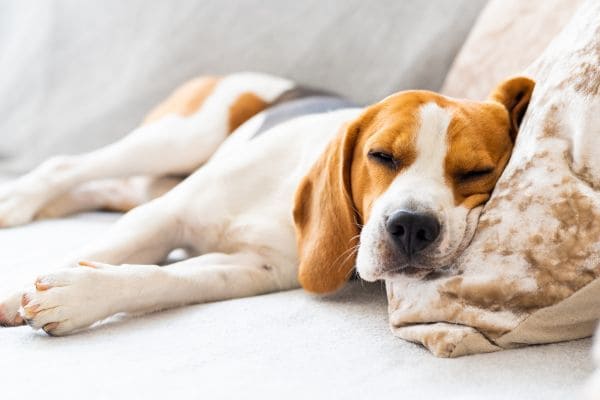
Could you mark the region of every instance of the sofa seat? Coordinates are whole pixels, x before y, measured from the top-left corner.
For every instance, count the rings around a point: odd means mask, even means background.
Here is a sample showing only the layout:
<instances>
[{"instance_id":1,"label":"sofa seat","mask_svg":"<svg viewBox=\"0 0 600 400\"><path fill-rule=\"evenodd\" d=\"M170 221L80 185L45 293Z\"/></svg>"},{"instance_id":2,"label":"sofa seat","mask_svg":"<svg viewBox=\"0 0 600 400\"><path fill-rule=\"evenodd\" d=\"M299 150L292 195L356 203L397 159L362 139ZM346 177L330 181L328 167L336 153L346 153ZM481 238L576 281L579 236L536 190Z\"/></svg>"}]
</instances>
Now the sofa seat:
<instances>
[{"instance_id":1,"label":"sofa seat","mask_svg":"<svg viewBox=\"0 0 600 400\"><path fill-rule=\"evenodd\" d=\"M437 359L420 347L393 337L387 325L386 297L383 285L355 281L334 296L319 298L297 290L248 298L187 307L140 317L116 316L81 333L66 337L53 338L25 327L0 329L1 399L42 398L84 398L88 399L131 398L232 399L243 393L246 398L325 399L337 398L350 399L559 399L576 398L591 370L590 339L452 359ZM118 215L106 213L88 213L62 220L42 221L28 226L0 231L0 285L3 291L14 289L22 281L31 282L38 273L51 270L66 253L102 234Z\"/></svg>"}]
</instances>

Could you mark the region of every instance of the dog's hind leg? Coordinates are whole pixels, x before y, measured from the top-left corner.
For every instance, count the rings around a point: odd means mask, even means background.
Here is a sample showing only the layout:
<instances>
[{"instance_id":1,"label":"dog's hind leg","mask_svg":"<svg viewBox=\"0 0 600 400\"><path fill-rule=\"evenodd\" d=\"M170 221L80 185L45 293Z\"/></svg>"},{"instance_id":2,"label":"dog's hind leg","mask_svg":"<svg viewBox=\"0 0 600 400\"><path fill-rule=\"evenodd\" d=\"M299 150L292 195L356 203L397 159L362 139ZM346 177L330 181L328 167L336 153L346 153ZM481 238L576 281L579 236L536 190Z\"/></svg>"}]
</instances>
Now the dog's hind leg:
<instances>
[{"instance_id":1,"label":"dog's hind leg","mask_svg":"<svg viewBox=\"0 0 600 400\"><path fill-rule=\"evenodd\" d=\"M53 200L42 208L35 217L40 219L59 218L81 212L99 210L118 212L127 212L137 207L161 196L166 193L182 181L182 178L165 176L167 177L139 177L116 179L108 179L89 182L81 185Z\"/></svg>"},{"instance_id":2,"label":"dog's hind leg","mask_svg":"<svg viewBox=\"0 0 600 400\"><path fill-rule=\"evenodd\" d=\"M265 108L282 93L294 85L291 81L267 75L248 73L228 75L214 84L214 88L200 101L191 94L198 94L199 89L179 92L149 115L146 123L121 140L104 148L83 155L55 157L44 163L30 173L0 188L0 227L8 227L29 222L51 201L67 193L82 184L100 179L145 176L157 177L169 175L188 175L209 159L228 135L242 123ZM187 110L191 103L200 108Z\"/></svg>"},{"instance_id":3,"label":"dog's hind leg","mask_svg":"<svg viewBox=\"0 0 600 400\"><path fill-rule=\"evenodd\" d=\"M213 253L194 258L164 267L142 265L126 265L116 266L94 262L83 263L81 267L68 269L40 277L34 289L23 296L21 315L34 330L42 328L51 335L64 335L83 328L118 312L145 313L183 305L250 296L297 287L293 266L289 268L267 264L263 257L254 253L221 254Z\"/></svg>"}]
</instances>

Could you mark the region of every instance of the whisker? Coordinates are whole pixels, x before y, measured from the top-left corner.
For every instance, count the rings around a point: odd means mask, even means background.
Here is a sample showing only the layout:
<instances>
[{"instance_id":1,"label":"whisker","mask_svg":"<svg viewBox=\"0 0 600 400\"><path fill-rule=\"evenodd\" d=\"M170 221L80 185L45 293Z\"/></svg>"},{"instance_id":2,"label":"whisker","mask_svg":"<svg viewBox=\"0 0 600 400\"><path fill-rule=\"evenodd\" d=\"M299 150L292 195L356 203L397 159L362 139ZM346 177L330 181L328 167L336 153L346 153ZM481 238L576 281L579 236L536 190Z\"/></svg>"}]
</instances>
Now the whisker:
<instances>
[{"instance_id":1,"label":"whisker","mask_svg":"<svg viewBox=\"0 0 600 400\"><path fill-rule=\"evenodd\" d=\"M352 251L358 246L352 246L340 254L332 263L332 267L340 269L339 268L343 267L343 265L347 260L347 258L345 258L343 262L338 264L338 262L341 258L345 256L350 252L349 256L353 255L352 254Z\"/></svg>"},{"instance_id":2,"label":"whisker","mask_svg":"<svg viewBox=\"0 0 600 400\"><path fill-rule=\"evenodd\" d=\"M362 221L364 219L356 207L353 201L350 197L348 193L345 190L344 193L344 197L345 197L347 202L351 205L351 209L355 212L355 218L357 214Z\"/></svg>"},{"instance_id":3,"label":"whisker","mask_svg":"<svg viewBox=\"0 0 600 400\"><path fill-rule=\"evenodd\" d=\"M350 249L352 250L346 257L343 262L344 263L351 257L357 254L358 250L358 245Z\"/></svg>"}]
</instances>

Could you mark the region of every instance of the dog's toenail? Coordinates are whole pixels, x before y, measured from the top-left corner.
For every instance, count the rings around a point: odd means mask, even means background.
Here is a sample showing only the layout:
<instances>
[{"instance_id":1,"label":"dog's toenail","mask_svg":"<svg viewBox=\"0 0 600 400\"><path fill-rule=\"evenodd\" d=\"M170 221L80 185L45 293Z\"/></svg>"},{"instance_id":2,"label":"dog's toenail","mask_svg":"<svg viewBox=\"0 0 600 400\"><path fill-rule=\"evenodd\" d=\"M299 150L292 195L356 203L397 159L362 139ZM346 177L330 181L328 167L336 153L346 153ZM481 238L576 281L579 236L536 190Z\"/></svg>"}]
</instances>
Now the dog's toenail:
<instances>
[{"instance_id":1,"label":"dog's toenail","mask_svg":"<svg viewBox=\"0 0 600 400\"><path fill-rule=\"evenodd\" d=\"M79 266L92 268L96 269L97 267L94 263L87 261L80 261L78 264Z\"/></svg>"},{"instance_id":2,"label":"dog's toenail","mask_svg":"<svg viewBox=\"0 0 600 400\"><path fill-rule=\"evenodd\" d=\"M54 335L50 332L55 329L56 329L59 324L58 322L51 322L53 323L49 323L43 326L43 328L42 328L48 335L52 336Z\"/></svg>"},{"instance_id":3,"label":"dog's toenail","mask_svg":"<svg viewBox=\"0 0 600 400\"><path fill-rule=\"evenodd\" d=\"M37 304L33 304L35 305L28 306L24 306L23 309L25 316L25 317L30 318L34 317L36 313L39 308L39 305Z\"/></svg>"},{"instance_id":4,"label":"dog's toenail","mask_svg":"<svg viewBox=\"0 0 600 400\"><path fill-rule=\"evenodd\" d=\"M24 294L21 298L21 306L26 306L30 301L30 300L27 294Z\"/></svg>"}]
</instances>

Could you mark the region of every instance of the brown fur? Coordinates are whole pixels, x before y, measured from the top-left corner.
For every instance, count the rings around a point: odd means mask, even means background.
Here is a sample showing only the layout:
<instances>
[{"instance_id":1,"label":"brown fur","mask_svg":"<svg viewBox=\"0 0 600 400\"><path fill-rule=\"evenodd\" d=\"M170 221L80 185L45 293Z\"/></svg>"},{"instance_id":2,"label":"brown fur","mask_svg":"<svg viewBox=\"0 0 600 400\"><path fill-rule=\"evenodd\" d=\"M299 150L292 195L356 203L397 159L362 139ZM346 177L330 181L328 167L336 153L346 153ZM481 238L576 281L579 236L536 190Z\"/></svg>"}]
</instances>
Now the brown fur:
<instances>
[{"instance_id":1,"label":"brown fur","mask_svg":"<svg viewBox=\"0 0 600 400\"><path fill-rule=\"evenodd\" d=\"M419 91L402 92L368 108L359 117L340 132L300 184L295 197L294 215L300 256L299 281L307 291L322 293L334 291L344 284L353 270L360 226L367 221L374 201L385 192L396 176L413 163L417 156L415 144L418 126L417 111L422 104L433 102L452 110L453 118L448 131L449 151L445 162L448 184L453 186L456 203L472 208L486 202L509 158L516 132L533 89L533 82L526 78L516 78L503 82L491 95L491 102L475 102L450 99L431 92ZM369 159L368 153L373 150L387 152L397 160L397 168L390 168ZM465 182L460 179L461 174L480 167L489 167L494 170L487 176Z\"/></svg>"},{"instance_id":2,"label":"brown fur","mask_svg":"<svg viewBox=\"0 0 600 400\"><path fill-rule=\"evenodd\" d=\"M101 209L113 211L126 212L138 206L164 194L181 181L183 177L173 177L160 178L150 177L139 177L124 179L109 179L82 185L47 204L36 216L36 218L51 218L89 210ZM162 102L151 111L145 118L142 125L151 124L169 115L174 114L183 117L188 117L199 111L205 102L215 90L222 78L211 76L204 76L196 78L185 83L176 89ZM229 115L229 129L230 133L254 115L266 108L268 104L252 93L244 93L231 104Z\"/></svg>"},{"instance_id":3,"label":"brown fur","mask_svg":"<svg viewBox=\"0 0 600 400\"><path fill-rule=\"evenodd\" d=\"M188 116L196 112L202 105L206 99L214 90L220 79L221 78L207 76L194 79L185 83L178 88L165 100L153 109L144 119L143 124L147 124L158 120L169 114L176 114L182 116Z\"/></svg>"},{"instance_id":4,"label":"brown fur","mask_svg":"<svg viewBox=\"0 0 600 400\"><path fill-rule=\"evenodd\" d=\"M456 205L461 204L470 209L486 202L510 157L519 127L533 91L535 83L528 78L518 77L501 82L490 94L488 103L468 102L453 107L453 118L448 129L448 154L445 161L446 179L453 189ZM461 180L461 175L469 171L486 168L493 169L489 175L475 179Z\"/></svg>"},{"instance_id":5,"label":"brown fur","mask_svg":"<svg viewBox=\"0 0 600 400\"><path fill-rule=\"evenodd\" d=\"M309 173L302 181L296 194L293 216L296 223L300 257L299 281L307 291L322 293L334 291L349 278L354 265L353 251L358 242L358 228L354 208L351 202L350 185L350 168L352 154L358 134L359 127L356 123L343 130L328 147L323 155Z\"/></svg>"},{"instance_id":6,"label":"brown fur","mask_svg":"<svg viewBox=\"0 0 600 400\"><path fill-rule=\"evenodd\" d=\"M240 95L236 101L230 106L229 115L229 131L230 133L234 131L243 123L255 115L267 108L269 104L253 93L249 92Z\"/></svg>"}]
</instances>

